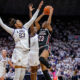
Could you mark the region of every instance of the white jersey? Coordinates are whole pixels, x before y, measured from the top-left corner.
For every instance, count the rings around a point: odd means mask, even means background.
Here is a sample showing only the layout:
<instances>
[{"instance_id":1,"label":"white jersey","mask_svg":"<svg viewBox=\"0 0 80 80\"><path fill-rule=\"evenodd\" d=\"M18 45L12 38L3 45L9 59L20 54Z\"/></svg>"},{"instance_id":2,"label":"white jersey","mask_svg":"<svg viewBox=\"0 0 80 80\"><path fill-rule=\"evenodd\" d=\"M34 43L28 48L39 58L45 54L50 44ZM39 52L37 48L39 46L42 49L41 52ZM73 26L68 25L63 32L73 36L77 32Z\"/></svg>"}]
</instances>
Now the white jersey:
<instances>
[{"instance_id":1,"label":"white jersey","mask_svg":"<svg viewBox=\"0 0 80 80\"><path fill-rule=\"evenodd\" d=\"M0 77L4 77L3 76L5 77L6 71L6 66L8 63L8 58L3 58L1 55L0 58Z\"/></svg>"},{"instance_id":2,"label":"white jersey","mask_svg":"<svg viewBox=\"0 0 80 80\"><path fill-rule=\"evenodd\" d=\"M39 52L39 46L38 39L38 35L36 33L36 35L30 38L30 51L35 52Z\"/></svg>"},{"instance_id":3,"label":"white jersey","mask_svg":"<svg viewBox=\"0 0 80 80\"><path fill-rule=\"evenodd\" d=\"M39 59L39 46L38 39L38 35L36 33L36 35L30 38L30 50L28 58L29 58L28 61L29 62L29 66L38 66L40 64Z\"/></svg>"},{"instance_id":4,"label":"white jersey","mask_svg":"<svg viewBox=\"0 0 80 80\"><path fill-rule=\"evenodd\" d=\"M0 67L2 67L6 68L6 64L8 63L8 58L3 58L1 55L0 58Z\"/></svg>"},{"instance_id":5,"label":"white jersey","mask_svg":"<svg viewBox=\"0 0 80 80\"><path fill-rule=\"evenodd\" d=\"M21 29L15 29L13 36L13 37L15 41L15 48L20 48L25 51L29 49L29 42L28 29L23 28Z\"/></svg>"},{"instance_id":6,"label":"white jersey","mask_svg":"<svg viewBox=\"0 0 80 80\"><path fill-rule=\"evenodd\" d=\"M0 19L0 26L10 34L14 36L13 37L15 41L15 48L13 52L12 59L13 63L17 64L19 61L21 62L25 60L23 60L25 56L26 61L27 59L24 54L27 53L28 53L29 48L29 44L28 40L29 38L28 34L28 30L32 24L33 24L37 17L39 12L39 9L37 9L33 16L28 22L24 24L22 29L14 29L9 27L5 24L3 22L1 18ZM27 57L27 54L26 55ZM27 62L25 62L25 63L26 63ZM25 65L25 64L24 63L24 65Z\"/></svg>"}]
</instances>

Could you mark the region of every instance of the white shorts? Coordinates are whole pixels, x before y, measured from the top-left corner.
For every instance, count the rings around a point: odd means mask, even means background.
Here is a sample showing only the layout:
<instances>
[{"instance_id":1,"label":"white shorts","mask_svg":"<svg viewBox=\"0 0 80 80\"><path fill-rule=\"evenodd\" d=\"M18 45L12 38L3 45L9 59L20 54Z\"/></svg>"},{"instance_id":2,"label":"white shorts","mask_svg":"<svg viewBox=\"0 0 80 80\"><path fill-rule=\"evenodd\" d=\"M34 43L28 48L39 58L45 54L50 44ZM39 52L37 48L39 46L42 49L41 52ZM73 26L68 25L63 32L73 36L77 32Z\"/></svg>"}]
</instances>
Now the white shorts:
<instances>
[{"instance_id":1,"label":"white shorts","mask_svg":"<svg viewBox=\"0 0 80 80\"><path fill-rule=\"evenodd\" d=\"M1 66L0 67L0 77L5 77L5 72L6 74L5 69L5 68Z\"/></svg>"},{"instance_id":2,"label":"white shorts","mask_svg":"<svg viewBox=\"0 0 80 80\"><path fill-rule=\"evenodd\" d=\"M39 53L37 52L30 51L29 54L29 58L28 56L29 60L28 58L29 64L28 62L29 66L38 66L40 64L39 59Z\"/></svg>"},{"instance_id":3,"label":"white shorts","mask_svg":"<svg viewBox=\"0 0 80 80\"><path fill-rule=\"evenodd\" d=\"M29 52L27 51L23 51L20 49L14 49L12 57L12 61L15 65L20 66L27 67L28 63L28 56Z\"/></svg>"}]
</instances>

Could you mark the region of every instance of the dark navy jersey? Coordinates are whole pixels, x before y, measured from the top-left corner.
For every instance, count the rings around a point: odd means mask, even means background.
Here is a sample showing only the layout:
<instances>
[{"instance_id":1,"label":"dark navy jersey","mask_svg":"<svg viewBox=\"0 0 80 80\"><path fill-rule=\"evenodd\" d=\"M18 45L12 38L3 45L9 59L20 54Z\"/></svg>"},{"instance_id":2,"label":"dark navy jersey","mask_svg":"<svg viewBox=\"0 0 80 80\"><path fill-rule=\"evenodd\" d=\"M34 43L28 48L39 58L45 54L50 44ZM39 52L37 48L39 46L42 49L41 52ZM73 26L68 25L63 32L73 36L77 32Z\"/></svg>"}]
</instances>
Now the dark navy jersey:
<instances>
[{"instance_id":1,"label":"dark navy jersey","mask_svg":"<svg viewBox=\"0 0 80 80\"><path fill-rule=\"evenodd\" d=\"M49 30L47 29L40 29L38 33L39 37L39 48L41 46L48 45L49 44L50 34Z\"/></svg>"}]
</instances>

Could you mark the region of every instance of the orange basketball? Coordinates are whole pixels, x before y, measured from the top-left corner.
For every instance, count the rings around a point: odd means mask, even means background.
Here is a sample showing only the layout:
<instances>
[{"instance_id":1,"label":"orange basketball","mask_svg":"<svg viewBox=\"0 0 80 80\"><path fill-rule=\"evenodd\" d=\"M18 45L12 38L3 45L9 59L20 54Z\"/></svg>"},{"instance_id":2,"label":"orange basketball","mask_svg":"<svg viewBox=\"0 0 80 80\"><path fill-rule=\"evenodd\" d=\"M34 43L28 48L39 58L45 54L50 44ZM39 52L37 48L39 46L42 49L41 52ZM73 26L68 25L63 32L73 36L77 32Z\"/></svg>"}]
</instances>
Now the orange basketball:
<instances>
[{"instance_id":1,"label":"orange basketball","mask_svg":"<svg viewBox=\"0 0 80 80\"><path fill-rule=\"evenodd\" d=\"M50 13L50 8L53 8L50 6L46 6L44 9L44 13L45 15L49 15Z\"/></svg>"}]
</instances>

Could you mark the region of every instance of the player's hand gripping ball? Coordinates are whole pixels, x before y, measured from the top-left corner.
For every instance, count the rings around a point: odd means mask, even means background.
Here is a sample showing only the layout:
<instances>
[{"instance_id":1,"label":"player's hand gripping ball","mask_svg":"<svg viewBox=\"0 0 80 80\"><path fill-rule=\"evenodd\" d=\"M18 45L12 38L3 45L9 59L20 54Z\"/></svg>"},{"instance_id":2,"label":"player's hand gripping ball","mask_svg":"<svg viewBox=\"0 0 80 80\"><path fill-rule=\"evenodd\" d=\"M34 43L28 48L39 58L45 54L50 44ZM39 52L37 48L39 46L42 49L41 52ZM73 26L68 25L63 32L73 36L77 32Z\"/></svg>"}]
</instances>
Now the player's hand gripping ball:
<instances>
[{"instance_id":1,"label":"player's hand gripping ball","mask_svg":"<svg viewBox=\"0 0 80 80\"><path fill-rule=\"evenodd\" d=\"M50 13L50 9L53 9L52 6L46 6L44 9L44 13L45 15L49 15Z\"/></svg>"}]
</instances>

